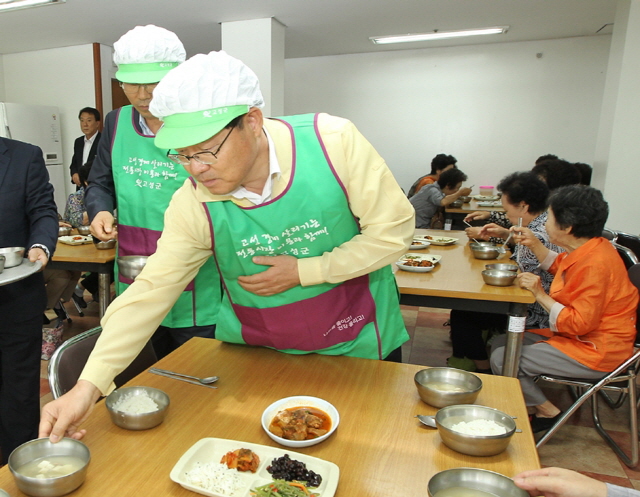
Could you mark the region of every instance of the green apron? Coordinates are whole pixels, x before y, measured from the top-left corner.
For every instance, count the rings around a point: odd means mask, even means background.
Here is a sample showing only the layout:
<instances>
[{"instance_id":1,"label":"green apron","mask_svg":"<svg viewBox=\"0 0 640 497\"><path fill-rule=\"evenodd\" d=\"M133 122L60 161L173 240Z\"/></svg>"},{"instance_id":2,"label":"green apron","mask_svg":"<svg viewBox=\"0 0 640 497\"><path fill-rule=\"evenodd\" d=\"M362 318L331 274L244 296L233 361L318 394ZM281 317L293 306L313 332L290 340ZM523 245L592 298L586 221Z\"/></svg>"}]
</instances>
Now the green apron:
<instances>
[{"instance_id":1,"label":"green apron","mask_svg":"<svg viewBox=\"0 0 640 497\"><path fill-rule=\"evenodd\" d=\"M317 353L381 359L409 339L400 312L397 288L390 266L385 267L366 275L337 284L326 283L305 287L299 286L266 298L243 290L237 281L237 277L265 271L268 267L253 264L252 256L289 254L298 258L321 256L351 239L360 232L358 223L350 210L346 192L324 152L314 114L283 118L291 131L293 162L290 181L282 194L265 204L247 208L240 207L230 201L205 202L210 215L214 255L224 282L223 298L215 337L224 341L271 347L289 353Z\"/></svg>"},{"instance_id":2,"label":"green apron","mask_svg":"<svg viewBox=\"0 0 640 497\"><path fill-rule=\"evenodd\" d=\"M180 188L189 176L185 169L166 158L166 150L155 148L153 136L139 134L133 122L134 116L131 105L121 108L117 118L112 149L112 172L115 186L118 211L118 256L135 255L150 255L154 253L164 226L164 214L175 191ZM161 325L173 328L211 325L216 323L221 298L218 272L213 258L209 258L195 278L187 287L163 321ZM114 269L117 296L121 294L133 281L117 273L117 263Z\"/></svg>"}]
</instances>

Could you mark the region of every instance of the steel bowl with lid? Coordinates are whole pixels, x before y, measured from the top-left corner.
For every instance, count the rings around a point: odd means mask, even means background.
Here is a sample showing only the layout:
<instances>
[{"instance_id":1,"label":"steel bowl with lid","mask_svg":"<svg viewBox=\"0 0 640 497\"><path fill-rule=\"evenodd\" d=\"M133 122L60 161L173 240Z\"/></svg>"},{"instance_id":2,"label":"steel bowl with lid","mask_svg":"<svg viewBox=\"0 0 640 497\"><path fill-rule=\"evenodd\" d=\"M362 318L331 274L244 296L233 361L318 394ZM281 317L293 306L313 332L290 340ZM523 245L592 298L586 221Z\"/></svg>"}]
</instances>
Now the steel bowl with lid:
<instances>
[{"instance_id":1,"label":"steel bowl with lid","mask_svg":"<svg viewBox=\"0 0 640 497\"><path fill-rule=\"evenodd\" d=\"M442 471L432 476L428 483L427 488L429 497L451 496L457 494L453 492L458 489L457 495L474 495L469 491L485 492L479 495L489 495L493 497L529 497L529 494L515 485L512 479L505 476L499 473L483 469L461 467ZM463 493L466 489L467 493Z\"/></svg>"},{"instance_id":2,"label":"steel bowl with lid","mask_svg":"<svg viewBox=\"0 0 640 497\"><path fill-rule=\"evenodd\" d=\"M496 259L500 254L496 245L492 243L486 242L473 242L469 244L469 245L473 255L476 259Z\"/></svg>"},{"instance_id":3,"label":"steel bowl with lid","mask_svg":"<svg viewBox=\"0 0 640 497\"><path fill-rule=\"evenodd\" d=\"M493 264L486 264L485 267L486 270L490 270L511 271L516 272L519 270L519 266L517 264L499 263L495 263Z\"/></svg>"},{"instance_id":4,"label":"steel bowl with lid","mask_svg":"<svg viewBox=\"0 0 640 497\"><path fill-rule=\"evenodd\" d=\"M77 229L79 235L88 236L90 235L90 226L81 225L83 226L79 226L75 229Z\"/></svg>"},{"instance_id":5,"label":"steel bowl with lid","mask_svg":"<svg viewBox=\"0 0 640 497\"><path fill-rule=\"evenodd\" d=\"M147 262L148 256L128 255L130 256L122 256L117 259L118 269L121 275L127 278L134 280L140 273L146 264Z\"/></svg>"},{"instance_id":6,"label":"steel bowl with lid","mask_svg":"<svg viewBox=\"0 0 640 497\"><path fill-rule=\"evenodd\" d=\"M496 286L511 286L514 282L517 276L516 272L509 270L494 270L486 270L482 271L482 276L485 283L489 285Z\"/></svg>"},{"instance_id":7,"label":"steel bowl with lid","mask_svg":"<svg viewBox=\"0 0 640 497\"><path fill-rule=\"evenodd\" d=\"M61 236L67 236L71 235L72 227L68 226L59 226L58 234L59 238Z\"/></svg>"},{"instance_id":8,"label":"steel bowl with lid","mask_svg":"<svg viewBox=\"0 0 640 497\"><path fill-rule=\"evenodd\" d=\"M25 249L24 247L7 247L3 248L0 248L0 255L3 255L5 257L5 261L4 268L6 269L20 265L23 261Z\"/></svg>"},{"instance_id":9,"label":"steel bowl with lid","mask_svg":"<svg viewBox=\"0 0 640 497\"><path fill-rule=\"evenodd\" d=\"M477 376L467 371L448 367L435 367L424 369L417 372L414 377L414 382L417 388L420 398L426 403L434 407L443 407L456 404L471 404L475 401L482 387L482 380Z\"/></svg>"},{"instance_id":10,"label":"steel bowl with lid","mask_svg":"<svg viewBox=\"0 0 640 497\"><path fill-rule=\"evenodd\" d=\"M438 431L443 442L446 446L460 453L475 456L490 456L499 454L507 448L513 435L516 431L516 424L512 417L501 411L489 407L477 405L452 405L440 409L435 416L435 420ZM484 429L488 434L497 426L504 428L504 433L482 435ZM489 421L490 426L476 426L478 422L471 426L467 424L476 421ZM461 426L465 426L469 430L479 434L472 434L461 432Z\"/></svg>"},{"instance_id":11,"label":"steel bowl with lid","mask_svg":"<svg viewBox=\"0 0 640 497\"><path fill-rule=\"evenodd\" d=\"M95 239L94 238L94 243L97 249L104 250L111 249L115 247L117 243L117 239L106 240L108 241L102 241Z\"/></svg>"}]
</instances>

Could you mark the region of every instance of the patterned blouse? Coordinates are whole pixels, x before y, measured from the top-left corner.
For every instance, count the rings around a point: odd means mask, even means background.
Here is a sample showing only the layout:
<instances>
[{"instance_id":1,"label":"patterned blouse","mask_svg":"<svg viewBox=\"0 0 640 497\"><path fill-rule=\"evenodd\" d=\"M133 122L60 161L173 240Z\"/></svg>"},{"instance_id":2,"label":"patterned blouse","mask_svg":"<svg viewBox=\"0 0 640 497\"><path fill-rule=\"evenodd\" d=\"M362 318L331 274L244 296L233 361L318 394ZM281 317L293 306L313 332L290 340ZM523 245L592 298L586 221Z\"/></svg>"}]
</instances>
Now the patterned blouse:
<instances>
[{"instance_id":1,"label":"patterned blouse","mask_svg":"<svg viewBox=\"0 0 640 497\"><path fill-rule=\"evenodd\" d=\"M529 248L521 245L516 245L513 251L512 260L517 261L519 252L520 254L519 267L522 272L530 272L541 277L542 288L548 293L554 276L546 271L540 269L540 263ZM547 219L547 211L540 215L531 221L528 227L543 244L549 249L557 253L564 252L564 250L550 242L545 227L545 223ZM526 328L549 328L549 314L538 302L528 305L528 314L526 322Z\"/></svg>"},{"instance_id":2,"label":"patterned blouse","mask_svg":"<svg viewBox=\"0 0 640 497\"><path fill-rule=\"evenodd\" d=\"M83 225L83 215L86 210L84 203L84 196L85 190L83 186L75 192L70 194L65 207L64 220L65 221L75 227Z\"/></svg>"}]
</instances>

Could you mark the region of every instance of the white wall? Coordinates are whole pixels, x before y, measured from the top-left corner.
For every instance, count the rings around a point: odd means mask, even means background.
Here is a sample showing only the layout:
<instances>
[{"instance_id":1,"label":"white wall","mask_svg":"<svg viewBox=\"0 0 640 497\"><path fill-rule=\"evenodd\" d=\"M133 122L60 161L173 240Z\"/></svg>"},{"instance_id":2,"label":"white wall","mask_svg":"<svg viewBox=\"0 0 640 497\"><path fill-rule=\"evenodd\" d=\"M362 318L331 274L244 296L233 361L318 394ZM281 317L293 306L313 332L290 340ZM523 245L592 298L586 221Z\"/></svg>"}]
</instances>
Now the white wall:
<instances>
[{"instance_id":1,"label":"white wall","mask_svg":"<svg viewBox=\"0 0 640 497\"><path fill-rule=\"evenodd\" d=\"M285 60L285 114L323 111L351 119L386 160L405 192L418 176L428 173L432 157L439 153L453 154L458 160L458 166L469 175L468 185L476 185L495 184L509 172L530 169L538 155L553 153L575 162L593 162L611 36L598 36L553 40L454 47Z\"/></svg>"},{"instance_id":2,"label":"white wall","mask_svg":"<svg viewBox=\"0 0 640 497\"><path fill-rule=\"evenodd\" d=\"M54 105L60 109L64 164L66 173L73 154L73 142L81 133L77 116L80 109L86 106L95 106L95 93L92 44L39 51L2 55L3 65L0 77L4 82L4 100L9 102L42 105ZM69 176L66 186L65 199L72 189Z\"/></svg>"},{"instance_id":3,"label":"white wall","mask_svg":"<svg viewBox=\"0 0 640 497\"><path fill-rule=\"evenodd\" d=\"M4 72L3 66L4 68L3 57L5 56L0 55L0 102L6 101L4 85L4 79L2 76Z\"/></svg>"}]
</instances>

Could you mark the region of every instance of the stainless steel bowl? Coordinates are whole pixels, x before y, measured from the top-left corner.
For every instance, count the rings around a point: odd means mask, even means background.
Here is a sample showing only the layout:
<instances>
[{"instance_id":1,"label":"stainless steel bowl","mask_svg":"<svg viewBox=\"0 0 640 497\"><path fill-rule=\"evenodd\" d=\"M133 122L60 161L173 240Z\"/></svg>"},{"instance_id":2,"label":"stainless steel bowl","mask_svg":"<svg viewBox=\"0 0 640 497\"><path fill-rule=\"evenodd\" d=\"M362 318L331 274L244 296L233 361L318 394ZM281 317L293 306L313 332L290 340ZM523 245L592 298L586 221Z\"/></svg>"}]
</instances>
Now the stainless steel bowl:
<instances>
[{"instance_id":1,"label":"stainless steel bowl","mask_svg":"<svg viewBox=\"0 0 640 497\"><path fill-rule=\"evenodd\" d=\"M508 286L512 285L517 276L516 272L508 270L483 270L482 275L483 279L486 284L496 286Z\"/></svg>"},{"instance_id":2,"label":"stainless steel bowl","mask_svg":"<svg viewBox=\"0 0 640 497\"><path fill-rule=\"evenodd\" d=\"M450 203L449 206L450 207L455 208L459 208L462 206L463 202L462 200L458 199Z\"/></svg>"},{"instance_id":3,"label":"stainless steel bowl","mask_svg":"<svg viewBox=\"0 0 640 497\"><path fill-rule=\"evenodd\" d=\"M501 254L498 250L496 245L488 242L470 242L470 248L475 258L480 259L495 259Z\"/></svg>"},{"instance_id":4,"label":"stainless steel bowl","mask_svg":"<svg viewBox=\"0 0 640 497\"><path fill-rule=\"evenodd\" d=\"M527 492L517 487L510 478L495 472L482 469L470 468L455 468L442 471L436 474L429 480L427 489L429 497L436 497L438 493L446 489L461 487L485 492L498 497L529 497Z\"/></svg>"},{"instance_id":5,"label":"stainless steel bowl","mask_svg":"<svg viewBox=\"0 0 640 497\"><path fill-rule=\"evenodd\" d=\"M25 250L25 247L7 247L5 248L0 248L0 255L4 255L5 259L4 267L9 268L20 265L22 263Z\"/></svg>"},{"instance_id":6,"label":"stainless steel bowl","mask_svg":"<svg viewBox=\"0 0 640 497\"><path fill-rule=\"evenodd\" d=\"M71 227L59 226L58 234L59 238L61 236L69 236L71 233L72 229Z\"/></svg>"},{"instance_id":7,"label":"stainless steel bowl","mask_svg":"<svg viewBox=\"0 0 640 497\"><path fill-rule=\"evenodd\" d=\"M517 272L519 268L518 265L514 264L501 264L497 263L499 264L489 264L485 265L485 269L487 270L491 270L510 271Z\"/></svg>"},{"instance_id":8,"label":"stainless steel bowl","mask_svg":"<svg viewBox=\"0 0 640 497\"><path fill-rule=\"evenodd\" d=\"M435 415L436 426L444 444L455 451L472 456L490 456L499 454L507 448L516 429L516 424L512 417L499 410L484 406L476 405L452 405L441 409ZM493 421L504 426L507 430L505 434L498 435L482 436L465 434L452 429L453 425L462 422L469 422L479 419Z\"/></svg>"},{"instance_id":9,"label":"stainless steel bowl","mask_svg":"<svg viewBox=\"0 0 640 497\"><path fill-rule=\"evenodd\" d=\"M152 428L162 423L168 411L170 403L169 396L161 390L145 386L134 386L132 387L126 387L115 390L106 397L105 404L113 422L118 426L125 429L134 430L144 430ZM153 412L133 414L115 410L113 406L124 396L130 394L134 396L141 395L145 393L158 405L158 409Z\"/></svg>"},{"instance_id":10,"label":"stainless steel bowl","mask_svg":"<svg viewBox=\"0 0 640 497\"><path fill-rule=\"evenodd\" d=\"M117 258L117 262L119 271L124 277L134 280L140 273L146 264L148 257L146 256L140 256L133 255L129 256L123 256Z\"/></svg>"},{"instance_id":11,"label":"stainless steel bowl","mask_svg":"<svg viewBox=\"0 0 640 497\"><path fill-rule=\"evenodd\" d=\"M4 255L0 255L0 273L2 273L4 269L5 265L5 257Z\"/></svg>"},{"instance_id":12,"label":"stainless steel bowl","mask_svg":"<svg viewBox=\"0 0 640 497\"><path fill-rule=\"evenodd\" d=\"M460 200L464 203L469 203L471 201L472 197L470 196L461 196L457 199Z\"/></svg>"},{"instance_id":13,"label":"stainless steel bowl","mask_svg":"<svg viewBox=\"0 0 640 497\"><path fill-rule=\"evenodd\" d=\"M94 239L94 243L97 249L103 250L115 248L117 241L116 239L110 239L112 240L102 241L95 241Z\"/></svg>"},{"instance_id":14,"label":"stainless steel bowl","mask_svg":"<svg viewBox=\"0 0 640 497\"><path fill-rule=\"evenodd\" d=\"M85 236L89 236L90 234L90 226L79 226L76 228L79 234Z\"/></svg>"},{"instance_id":15,"label":"stainless steel bowl","mask_svg":"<svg viewBox=\"0 0 640 497\"><path fill-rule=\"evenodd\" d=\"M69 438L65 438L54 444L50 442L48 438L41 438L26 442L15 449L10 455L8 461L9 468L19 489L26 494L35 497L55 497L64 495L75 490L84 482L88 466L91 458L89 450L82 442ZM63 476L47 478L39 478L26 476L19 471L26 464L39 459L45 460L55 456L68 456L80 459L84 464L73 473Z\"/></svg>"},{"instance_id":16,"label":"stainless steel bowl","mask_svg":"<svg viewBox=\"0 0 640 497\"><path fill-rule=\"evenodd\" d=\"M417 388L420 398L426 403L434 407L442 407L459 404L472 404L476 399L482 387L482 382L479 377L469 372L458 369L446 367L436 367L425 369L417 372L414 377L414 382Z\"/></svg>"}]
</instances>

